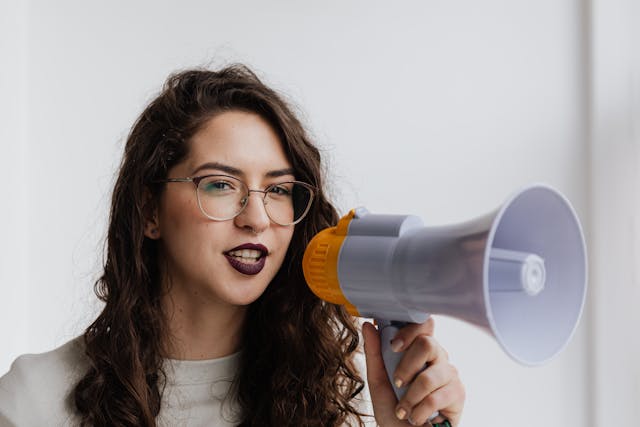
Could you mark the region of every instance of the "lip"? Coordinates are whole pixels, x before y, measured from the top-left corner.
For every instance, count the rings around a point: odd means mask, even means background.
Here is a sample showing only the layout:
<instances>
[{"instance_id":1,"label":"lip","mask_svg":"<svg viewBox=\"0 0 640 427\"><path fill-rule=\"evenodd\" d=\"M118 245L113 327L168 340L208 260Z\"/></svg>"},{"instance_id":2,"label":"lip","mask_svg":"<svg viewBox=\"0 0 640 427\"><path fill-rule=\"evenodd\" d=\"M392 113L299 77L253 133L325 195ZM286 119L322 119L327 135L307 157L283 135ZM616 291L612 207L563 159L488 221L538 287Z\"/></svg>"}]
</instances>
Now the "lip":
<instances>
[{"instance_id":1,"label":"lip","mask_svg":"<svg viewBox=\"0 0 640 427\"><path fill-rule=\"evenodd\" d=\"M256 275L264 268L268 254L268 248L261 244L245 243L227 251L223 254L232 267L242 274L249 275ZM229 255L229 252L246 249L248 249L260 251L262 254L256 263L244 263L237 258Z\"/></svg>"}]
</instances>

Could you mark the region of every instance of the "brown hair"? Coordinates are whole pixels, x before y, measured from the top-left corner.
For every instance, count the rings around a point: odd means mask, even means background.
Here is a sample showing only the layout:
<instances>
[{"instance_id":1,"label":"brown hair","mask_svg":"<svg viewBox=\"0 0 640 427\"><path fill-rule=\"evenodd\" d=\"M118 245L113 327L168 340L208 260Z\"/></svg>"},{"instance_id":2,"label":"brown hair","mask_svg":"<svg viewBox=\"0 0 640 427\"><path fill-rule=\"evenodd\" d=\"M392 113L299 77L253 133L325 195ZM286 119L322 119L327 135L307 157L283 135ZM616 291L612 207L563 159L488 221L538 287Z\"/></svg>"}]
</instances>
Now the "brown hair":
<instances>
[{"instance_id":1,"label":"brown hair","mask_svg":"<svg viewBox=\"0 0 640 427\"><path fill-rule=\"evenodd\" d=\"M358 334L353 320L342 307L323 302L310 292L304 281L301 264L302 255L310 238L322 229L337 223L337 214L323 192L320 152L310 141L302 125L281 97L262 83L256 75L244 66L234 65L218 71L188 70L170 76L160 94L137 119L128 138L112 200L104 272L95 285L95 293L105 304L103 311L84 333L84 341L91 368L74 388L73 397L83 425L104 426L154 426L162 403L163 345L168 330L161 306L161 285L157 241L145 238L143 231L150 205L157 202L163 187L153 183L167 177L168 170L187 156L189 140L209 118L224 111L240 110L258 113L276 130L292 165L297 179L310 183L319 190L308 216L296 226L286 257L279 271L264 293L249 307L243 333L243 352L233 391L241 411L240 426L336 426L351 420L363 425L352 399L363 389L363 381L351 362L358 343Z\"/></svg>"}]
</instances>

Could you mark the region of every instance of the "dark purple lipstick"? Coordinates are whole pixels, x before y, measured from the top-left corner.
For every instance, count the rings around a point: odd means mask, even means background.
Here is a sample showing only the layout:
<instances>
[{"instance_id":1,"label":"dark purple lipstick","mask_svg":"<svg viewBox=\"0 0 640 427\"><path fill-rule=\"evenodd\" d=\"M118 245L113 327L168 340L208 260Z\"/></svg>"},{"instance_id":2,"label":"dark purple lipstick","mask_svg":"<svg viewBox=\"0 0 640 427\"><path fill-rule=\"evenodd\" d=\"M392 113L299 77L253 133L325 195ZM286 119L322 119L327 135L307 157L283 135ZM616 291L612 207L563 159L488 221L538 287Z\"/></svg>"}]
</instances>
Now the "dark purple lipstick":
<instances>
[{"instance_id":1,"label":"dark purple lipstick","mask_svg":"<svg viewBox=\"0 0 640 427\"><path fill-rule=\"evenodd\" d=\"M258 244L247 243L236 247L224 253L226 258L232 267L241 273L247 275L254 275L259 273L264 267L268 253L268 249L264 245Z\"/></svg>"}]
</instances>

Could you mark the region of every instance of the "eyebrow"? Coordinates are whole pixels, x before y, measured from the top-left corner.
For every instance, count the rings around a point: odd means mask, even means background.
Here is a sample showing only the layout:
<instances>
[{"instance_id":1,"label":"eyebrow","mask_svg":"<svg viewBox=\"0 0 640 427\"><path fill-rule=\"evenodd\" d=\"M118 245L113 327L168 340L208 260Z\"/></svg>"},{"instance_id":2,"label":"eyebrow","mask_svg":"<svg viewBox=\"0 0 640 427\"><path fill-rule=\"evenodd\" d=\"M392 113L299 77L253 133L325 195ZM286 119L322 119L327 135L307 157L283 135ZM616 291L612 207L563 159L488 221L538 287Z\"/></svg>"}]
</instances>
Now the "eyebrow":
<instances>
[{"instance_id":1,"label":"eyebrow","mask_svg":"<svg viewBox=\"0 0 640 427\"><path fill-rule=\"evenodd\" d=\"M223 164L218 162L208 162L203 164L198 167L193 171L192 176L195 176L199 171L207 169L212 169L220 171L230 175L243 176L245 175L242 170L232 166ZM289 175L294 175L294 168L287 168L281 169L268 171L265 175L266 177L273 178Z\"/></svg>"}]
</instances>

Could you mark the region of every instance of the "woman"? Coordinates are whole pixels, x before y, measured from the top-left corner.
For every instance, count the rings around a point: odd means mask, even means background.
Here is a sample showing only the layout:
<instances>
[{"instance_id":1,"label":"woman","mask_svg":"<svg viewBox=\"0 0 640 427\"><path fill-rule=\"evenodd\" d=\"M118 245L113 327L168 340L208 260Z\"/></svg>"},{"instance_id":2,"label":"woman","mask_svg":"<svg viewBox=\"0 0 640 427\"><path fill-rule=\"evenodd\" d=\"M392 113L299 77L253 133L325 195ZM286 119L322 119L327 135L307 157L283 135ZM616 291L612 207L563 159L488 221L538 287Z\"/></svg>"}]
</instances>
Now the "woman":
<instances>
[{"instance_id":1,"label":"woman","mask_svg":"<svg viewBox=\"0 0 640 427\"><path fill-rule=\"evenodd\" d=\"M61 425L132 426L174 425L309 426L363 425L368 420L367 389L359 361L359 327L342 307L322 302L307 289L300 264L306 244L317 232L336 223L337 213L324 194L319 152L309 140L300 122L283 100L244 66L232 66L219 71L191 70L170 76L159 96L142 113L130 132L112 199L104 273L96 284L96 293L105 303L104 310L81 337L48 354L20 357L0 383L0 421L10 425ZM376 420L381 426L422 425L436 411L457 426L464 401L464 389L444 350L433 339L433 322L404 328L393 341L393 348L406 353L396 373L396 380L408 385L406 396L398 404L384 372L377 333L371 324L364 324L367 375ZM429 368L419 373L426 362Z\"/></svg>"}]
</instances>

